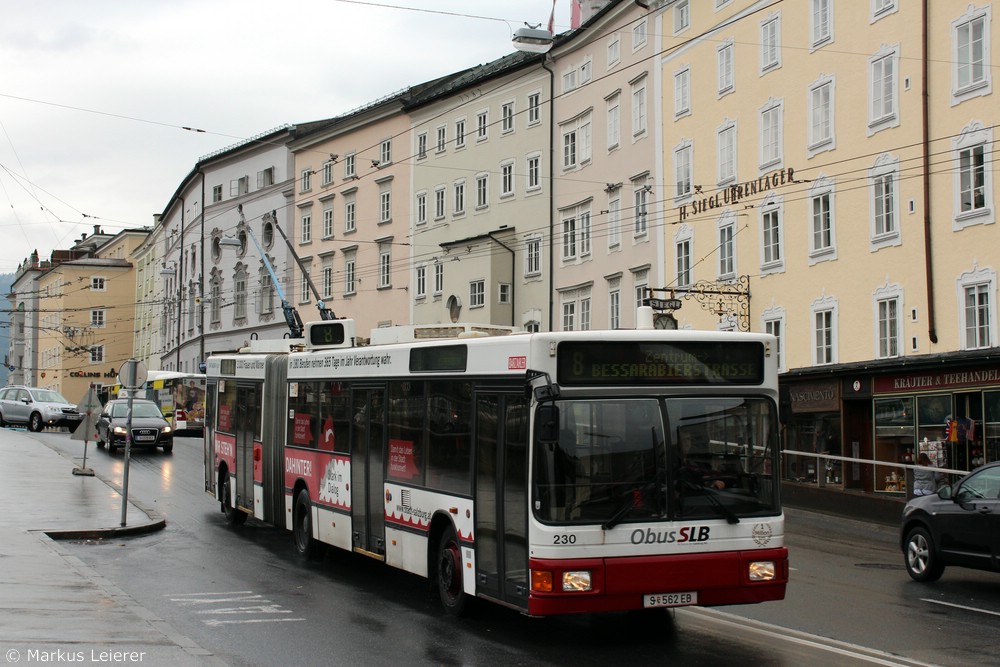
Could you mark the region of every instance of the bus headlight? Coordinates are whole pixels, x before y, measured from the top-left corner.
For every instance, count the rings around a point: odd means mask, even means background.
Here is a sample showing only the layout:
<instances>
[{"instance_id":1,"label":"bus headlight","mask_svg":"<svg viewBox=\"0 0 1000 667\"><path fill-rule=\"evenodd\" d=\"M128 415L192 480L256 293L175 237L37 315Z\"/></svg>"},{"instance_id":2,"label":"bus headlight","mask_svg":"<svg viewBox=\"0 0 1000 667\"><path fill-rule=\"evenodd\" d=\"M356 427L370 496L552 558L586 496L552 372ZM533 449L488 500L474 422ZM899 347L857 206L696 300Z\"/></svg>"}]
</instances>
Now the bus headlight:
<instances>
[{"instance_id":1,"label":"bus headlight","mask_svg":"<svg viewBox=\"0 0 1000 667\"><path fill-rule=\"evenodd\" d=\"M749 564L749 577L750 581L770 581L775 579L775 572L776 570L774 561L754 561Z\"/></svg>"},{"instance_id":2,"label":"bus headlight","mask_svg":"<svg viewBox=\"0 0 1000 667\"><path fill-rule=\"evenodd\" d=\"M590 571L568 571L563 573L562 580L562 591L567 592L588 591L592 590L592 579Z\"/></svg>"}]
</instances>

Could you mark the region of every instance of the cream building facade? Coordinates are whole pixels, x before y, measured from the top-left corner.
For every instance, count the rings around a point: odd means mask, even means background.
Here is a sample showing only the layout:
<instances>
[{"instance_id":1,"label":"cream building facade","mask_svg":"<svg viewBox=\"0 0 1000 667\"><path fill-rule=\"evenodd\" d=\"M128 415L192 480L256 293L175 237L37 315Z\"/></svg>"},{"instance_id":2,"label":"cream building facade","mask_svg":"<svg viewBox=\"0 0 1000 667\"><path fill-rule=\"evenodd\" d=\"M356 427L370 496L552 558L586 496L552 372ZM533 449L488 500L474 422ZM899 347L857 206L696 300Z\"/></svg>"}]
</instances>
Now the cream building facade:
<instances>
[{"instance_id":1,"label":"cream building facade","mask_svg":"<svg viewBox=\"0 0 1000 667\"><path fill-rule=\"evenodd\" d=\"M784 474L805 484L904 496L906 467L923 447L948 468L963 469L1000 457L1000 368L991 357L997 345L997 201L990 164L998 107L992 88L992 46L999 38L990 3L936 3L895 0L782 2L726 0L666 2L658 30L661 35L663 154L667 185L664 201L667 242L665 295L683 299L674 315L683 327L763 330L776 334L786 400L788 448L821 456L788 455Z\"/></svg>"}]
</instances>

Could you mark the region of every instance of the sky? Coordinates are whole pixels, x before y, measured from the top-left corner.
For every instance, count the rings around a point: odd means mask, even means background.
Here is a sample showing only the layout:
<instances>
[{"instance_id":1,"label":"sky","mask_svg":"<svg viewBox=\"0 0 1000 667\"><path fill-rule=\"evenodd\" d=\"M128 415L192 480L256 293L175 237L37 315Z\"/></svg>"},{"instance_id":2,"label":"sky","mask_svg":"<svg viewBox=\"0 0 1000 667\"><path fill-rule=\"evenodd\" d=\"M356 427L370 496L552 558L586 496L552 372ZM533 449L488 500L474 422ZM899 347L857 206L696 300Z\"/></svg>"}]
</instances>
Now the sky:
<instances>
[{"instance_id":1,"label":"sky","mask_svg":"<svg viewBox=\"0 0 1000 667\"><path fill-rule=\"evenodd\" d=\"M279 3L247 0L45 0L5 4L0 29L0 273L12 273L36 249L43 260L101 226L106 233L149 226L200 157L281 126L337 116L404 88L501 57L512 50L512 32L528 23L545 27L554 8L549 0L292 0ZM556 0L555 32L568 29L570 0Z\"/></svg>"}]
</instances>

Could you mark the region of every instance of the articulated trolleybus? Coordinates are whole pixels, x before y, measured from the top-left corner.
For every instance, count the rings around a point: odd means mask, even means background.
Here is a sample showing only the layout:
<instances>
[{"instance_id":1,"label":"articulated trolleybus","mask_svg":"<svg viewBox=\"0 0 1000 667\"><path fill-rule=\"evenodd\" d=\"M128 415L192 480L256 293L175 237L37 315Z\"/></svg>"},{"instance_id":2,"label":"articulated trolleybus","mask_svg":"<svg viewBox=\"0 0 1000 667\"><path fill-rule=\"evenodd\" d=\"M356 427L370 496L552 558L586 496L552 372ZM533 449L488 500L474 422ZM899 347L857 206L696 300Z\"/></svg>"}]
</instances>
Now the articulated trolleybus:
<instances>
[{"instance_id":1,"label":"articulated trolleybus","mask_svg":"<svg viewBox=\"0 0 1000 667\"><path fill-rule=\"evenodd\" d=\"M299 553L311 556L322 544L349 550L430 579L447 611L460 614L470 597L484 598L536 616L692 605L712 606L783 600L789 571L778 480L778 397L775 340L766 334L640 329L522 334L471 325L377 329L368 345L357 345L350 319L306 323L305 338L268 341L272 349L211 356L207 363L206 486L232 524L250 517L290 530Z\"/></svg>"}]
</instances>

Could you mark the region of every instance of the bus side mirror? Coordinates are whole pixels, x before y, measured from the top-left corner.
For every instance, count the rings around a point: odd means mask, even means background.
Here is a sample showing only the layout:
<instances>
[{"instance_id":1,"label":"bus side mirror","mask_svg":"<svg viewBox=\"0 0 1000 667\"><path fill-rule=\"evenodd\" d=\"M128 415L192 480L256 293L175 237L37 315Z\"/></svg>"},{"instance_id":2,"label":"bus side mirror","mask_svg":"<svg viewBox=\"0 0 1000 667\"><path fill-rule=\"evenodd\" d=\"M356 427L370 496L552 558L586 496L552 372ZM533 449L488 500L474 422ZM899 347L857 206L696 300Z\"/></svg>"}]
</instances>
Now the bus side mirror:
<instances>
[{"instance_id":1,"label":"bus side mirror","mask_svg":"<svg viewBox=\"0 0 1000 667\"><path fill-rule=\"evenodd\" d=\"M536 430L538 443L554 443L559 441L559 409L554 402L540 404L536 413Z\"/></svg>"}]
</instances>

